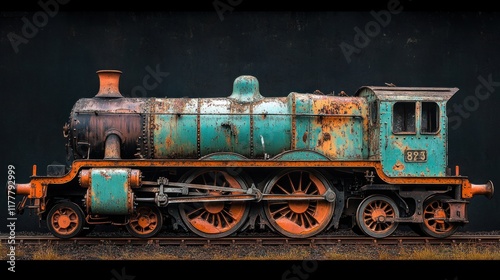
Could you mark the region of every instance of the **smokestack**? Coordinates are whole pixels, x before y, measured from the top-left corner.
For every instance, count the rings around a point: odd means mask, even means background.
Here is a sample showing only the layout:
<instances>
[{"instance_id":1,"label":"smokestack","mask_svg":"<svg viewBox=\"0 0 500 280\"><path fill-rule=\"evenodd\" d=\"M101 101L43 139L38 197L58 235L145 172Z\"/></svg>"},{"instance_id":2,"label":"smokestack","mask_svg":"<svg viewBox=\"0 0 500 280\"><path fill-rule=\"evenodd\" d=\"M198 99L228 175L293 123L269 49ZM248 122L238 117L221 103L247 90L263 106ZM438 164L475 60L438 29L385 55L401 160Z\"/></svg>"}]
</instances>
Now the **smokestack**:
<instances>
[{"instance_id":1,"label":"smokestack","mask_svg":"<svg viewBox=\"0 0 500 280\"><path fill-rule=\"evenodd\" d=\"M123 97L119 90L119 79L122 72L118 70L100 70L96 72L98 75L100 84L99 91L95 97L106 98L116 98Z\"/></svg>"}]
</instances>

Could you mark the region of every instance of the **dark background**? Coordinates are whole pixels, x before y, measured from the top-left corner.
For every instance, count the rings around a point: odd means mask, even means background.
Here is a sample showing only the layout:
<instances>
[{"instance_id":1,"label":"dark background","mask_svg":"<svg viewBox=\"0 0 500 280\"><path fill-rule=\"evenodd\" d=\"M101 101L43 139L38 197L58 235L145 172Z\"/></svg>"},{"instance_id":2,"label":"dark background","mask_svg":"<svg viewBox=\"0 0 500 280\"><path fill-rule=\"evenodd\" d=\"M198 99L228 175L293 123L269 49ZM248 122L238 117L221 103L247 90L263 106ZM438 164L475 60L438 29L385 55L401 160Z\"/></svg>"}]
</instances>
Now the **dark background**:
<instances>
[{"instance_id":1,"label":"dark background","mask_svg":"<svg viewBox=\"0 0 500 280\"><path fill-rule=\"evenodd\" d=\"M450 123L449 138L449 166L459 165L461 173L468 176L472 183L484 183L490 179L500 187L498 136L500 76L499 35L500 15L494 8L480 2L441 7L402 0L394 5L400 12L388 11L388 0L368 5L357 2L338 4L309 1L277 7L246 0L201 1L160 5L151 1L114 4L104 9L103 4L75 0L68 1L45 0L28 4L7 6L0 10L0 68L2 137L0 159L0 178L6 182L8 165L15 165L17 183L28 183L33 164L38 165L38 174L45 174L47 164L65 162L65 149L62 128L76 99L92 97L98 92L97 69L121 69L120 89L123 96L166 97L228 97L231 93L233 80L240 75L253 75L260 81L260 93L266 97L285 96L292 92L345 92L352 96L360 86L393 83L398 86L457 87L460 91L448 102ZM469 222L463 230L485 231L500 230L500 195L495 195L491 201L481 196L470 199ZM18 218L15 231L38 230L38 219L27 212ZM0 196L0 232L6 232L7 205L6 195L3 191ZM356 52L346 57L341 46L355 48ZM159 73L154 80L149 76L153 71Z\"/></svg>"}]
</instances>

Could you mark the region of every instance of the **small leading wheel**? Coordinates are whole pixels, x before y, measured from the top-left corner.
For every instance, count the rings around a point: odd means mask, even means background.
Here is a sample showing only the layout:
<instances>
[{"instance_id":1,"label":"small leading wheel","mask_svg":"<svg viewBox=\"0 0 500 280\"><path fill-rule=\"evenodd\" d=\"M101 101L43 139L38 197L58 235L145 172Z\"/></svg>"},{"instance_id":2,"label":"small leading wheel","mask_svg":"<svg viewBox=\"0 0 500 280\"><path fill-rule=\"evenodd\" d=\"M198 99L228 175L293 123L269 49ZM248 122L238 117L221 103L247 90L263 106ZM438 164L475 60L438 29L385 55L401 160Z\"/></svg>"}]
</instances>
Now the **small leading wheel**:
<instances>
[{"instance_id":1,"label":"small leading wheel","mask_svg":"<svg viewBox=\"0 0 500 280\"><path fill-rule=\"evenodd\" d=\"M451 223L446 221L450 216L450 205L443 200L450 199L450 197L439 195L427 199L424 203L423 222L420 226L421 230L425 235L437 238L444 238L448 237L452 235L458 230L459 224L455 223Z\"/></svg>"},{"instance_id":2,"label":"small leading wheel","mask_svg":"<svg viewBox=\"0 0 500 280\"><path fill-rule=\"evenodd\" d=\"M333 203L323 200L284 200L282 201L267 201L264 207L265 214L271 226L282 235L293 238L305 238L313 236L319 233L325 229L333 216L334 210ZM288 195L292 198L294 194L301 195L323 195L330 189L327 181L319 173L303 170L284 170L278 174L269 181L264 189L265 194Z\"/></svg>"},{"instance_id":3,"label":"small leading wheel","mask_svg":"<svg viewBox=\"0 0 500 280\"><path fill-rule=\"evenodd\" d=\"M126 229L132 236L140 238L149 238L157 235L160 231L163 225L163 218L161 213L157 206L153 205L141 205L137 207L135 212L131 215L130 220L128 224L126 224Z\"/></svg>"},{"instance_id":4,"label":"small leading wheel","mask_svg":"<svg viewBox=\"0 0 500 280\"><path fill-rule=\"evenodd\" d=\"M51 233L55 236L59 238L70 238L74 237L78 235L82 232L83 227L85 223L84 214L81 208L76 204L72 202L66 201L54 205L49 212L47 216L47 225Z\"/></svg>"},{"instance_id":5,"label":"small leading wheel","mask_svg":"<svg viewBox=\"0 0 500 280\"><path fill-rule=\"evenodd\" d=\"M392 234L398 228L398 222L394 222L399 216L399 211L394 201L389 197L382 195L371 195L364 199L357 208L356 219L357 224L362 232L368 236L376 238L384 238Z\"/></svg>"},{"instance_id":6,"label":"small leading wheel","mask_svg":"<svg viewBox=\"0 0 500 280\"><path fill-rule=\"evenodd\" d=\"M210 202L199 202L187 203L179 205L179 213L182 220L189 229L196 234L205 238L219 238L228 236L239 230L246 221L249 213L249 209L248 204L244 201L220 201ZM183 181L188 184L198 184L208 186L241 189L246 190L248 187L244 180L239 177L230 175L228 172L214 169L198 170L188 176ZM244 192L237 192L201 189L194 188L191 192L196 193L196 196L226 196L242 194Z\"/></svg>"}]
</instances>

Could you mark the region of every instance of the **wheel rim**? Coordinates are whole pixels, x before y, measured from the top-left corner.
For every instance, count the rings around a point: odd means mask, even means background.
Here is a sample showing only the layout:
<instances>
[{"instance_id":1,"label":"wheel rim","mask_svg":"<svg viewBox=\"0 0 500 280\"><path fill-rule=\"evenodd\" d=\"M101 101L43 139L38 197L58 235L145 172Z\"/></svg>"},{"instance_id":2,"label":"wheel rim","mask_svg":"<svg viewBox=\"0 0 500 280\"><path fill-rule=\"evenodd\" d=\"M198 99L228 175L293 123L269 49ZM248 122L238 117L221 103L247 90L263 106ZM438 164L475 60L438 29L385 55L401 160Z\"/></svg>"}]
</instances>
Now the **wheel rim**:
<instances>
[{"instance_id":1,"label":"wheel rim","mask_svg":"<svg viewBox=\"0 0 500 280\"><path fill-rule=\"evenodd\" d=\"M186 203L179 206L179 212L182 219L188 228L197 235L208 238L218 238L228 236L236 232L243 224L248 216L249 208L246 202L234 202L219 201L215 202ZM229 187L239 189L247 189L247 186L241 178L234 177L226 172L218 170L207 170L195 172L184 180L185 183L199 184L221 187ZM195 189L193 191L200 195L217 196L232 195L232 192ZM242 193L233 193L237 195Z\"/></svg>"},{"instance_id":2,"label":"wheel rim","mask_svg":"<svg viewBox=\"0 0 500 280\"><path fill-rule=\"evenodd\" d=\"M156 206L140 206L136 208L135 214L131 217L129 222L127 225L127 229L131 235L142 238L147 237L151 237L157 234L161 230L162 224L163 219L161 213Z\"/></svg>"},{"instance_id":3,"label":"wheel rim","mask_svg":"<svg viewBox=\"0 0 500 280\"><path fill-rule=\"evenodd\" d=\"M453 223L448 222L444 219L450 218L450 206L448 203L441 201L444 199L450 199L447 197L440 196L428 199L424 204L423 218L423 222L421 226L422 229L426 235L438 238L442 238L447 237L451 235L458 229L458 225Z\"/></svg>"},{"instance_id":4,"label":"wheel rim","mask_svg":"<svg viewBox=\"0 0 500 280\"><path fill-rule=\"evenodd\" d=\"M320 233L328 224L333 216L334 208L332 202L314 200L308 201L307 200L297 201L268 201L264 208L267 219L274 229L283 235L294 238L306 238ZM329 188L327 182L319 175L308 171L300 170L292 170L279 174L269 181L264 190L266 194L292 195L296 194L301 195L323 195Z\"/></svg>"},{"instance_id":5,"label":"wheel rim","mask_svg":"<svg viewBox=\"0 0 500 280\"><path fill-rule=\"evenodd\" d=\"M398 223L393 220L399 217L398 209L393 200L386 196L374 196L366 197L358 207L356 216L356 220L359 227L366 235L377 238L383 238L389 236L397 229Z\"/></svg>"},{"instance_id":6,"label":"wheel rim","mask_svg":"<svg viewBox=\"0 0 500 280\"><path fill-rule=\"evenodd\" d=\"M83 227L84 222L83 217L83 213L79 206L73 203L69 202L64 202L66 203L61 203L54 206L49 213L47 221L49 228L54 235L61 238L70 238L75 236L79 234Z\"/></svg>"}]
</instances>

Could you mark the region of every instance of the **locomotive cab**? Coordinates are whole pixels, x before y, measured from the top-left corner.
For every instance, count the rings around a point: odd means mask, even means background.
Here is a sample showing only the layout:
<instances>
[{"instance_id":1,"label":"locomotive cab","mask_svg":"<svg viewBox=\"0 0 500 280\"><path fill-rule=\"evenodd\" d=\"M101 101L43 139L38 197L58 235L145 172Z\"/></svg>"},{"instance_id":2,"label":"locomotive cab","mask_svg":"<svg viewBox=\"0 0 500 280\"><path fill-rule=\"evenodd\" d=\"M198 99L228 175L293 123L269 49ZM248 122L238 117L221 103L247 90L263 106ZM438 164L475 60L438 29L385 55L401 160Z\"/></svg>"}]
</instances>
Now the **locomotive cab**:
<instances>
[{"instance_id":1,"label":"locomotive cab","mask_svg":"<svg viewBox=\"0 0 500 280\"><path fill-rule=\"evenodd\" d=\"M364 87L358 91L358 96L364 97L369 101L370 115L371 137L370 141L371 145L370 155L372 159L381 161L383 172L390 177L442 177L447 175L447 127L446 102L457 92L458 88L440 88Z\"/></svg>"}]
</instances>

